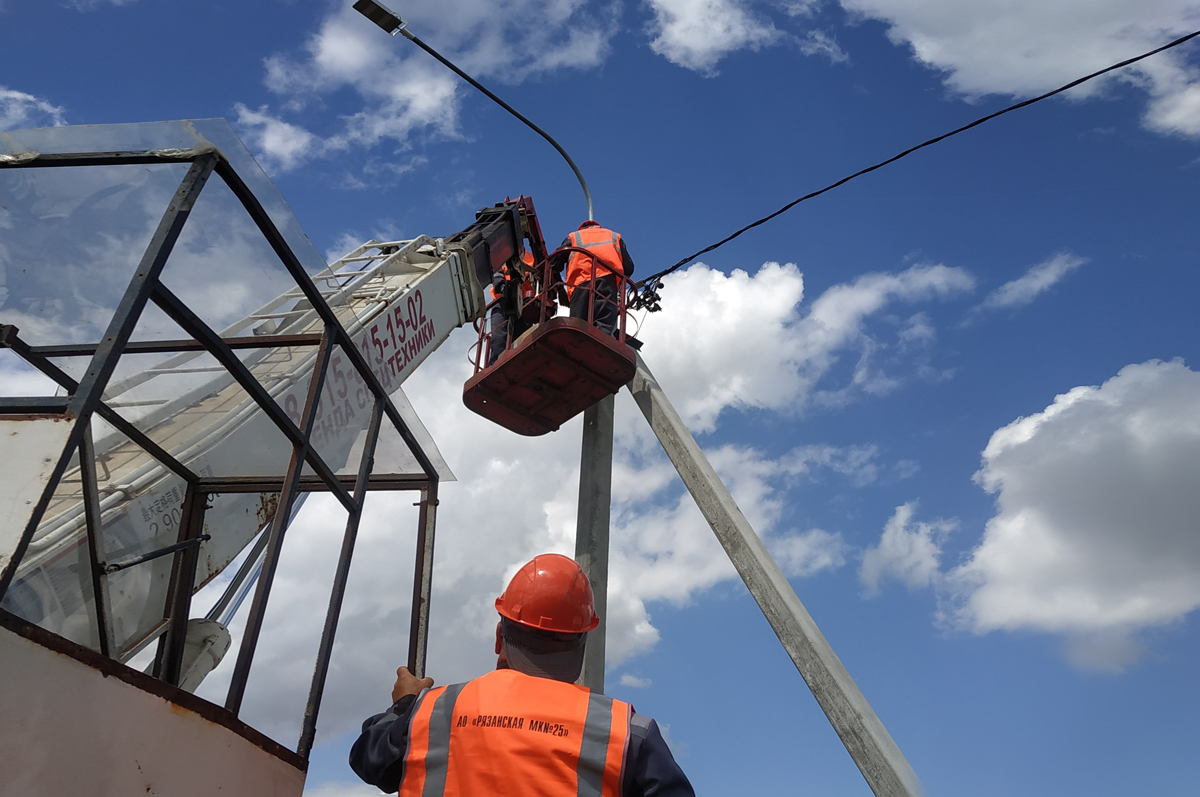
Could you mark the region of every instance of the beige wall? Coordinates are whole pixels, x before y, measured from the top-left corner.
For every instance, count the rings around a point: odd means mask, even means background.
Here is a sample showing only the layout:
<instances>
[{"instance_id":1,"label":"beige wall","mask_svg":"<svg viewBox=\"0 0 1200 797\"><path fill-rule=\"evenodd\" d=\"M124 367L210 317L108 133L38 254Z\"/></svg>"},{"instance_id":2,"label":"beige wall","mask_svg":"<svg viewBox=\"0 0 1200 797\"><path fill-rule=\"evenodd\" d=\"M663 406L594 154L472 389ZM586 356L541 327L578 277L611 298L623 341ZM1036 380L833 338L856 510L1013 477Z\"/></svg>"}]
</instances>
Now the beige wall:
<instances>
[{"instance_id":1,"label":"beige wall","mask_svg":"<svg viewBox=\"0 0 1200 797\"><path fill-rule=\"evenodd\" d=\"M62 653L48 649L5 628L0 628L0 797L131 797L143 795L169 795L173 797L300 797L305 774L294 765L270 753L226 727Z\"/></svg>"}]
</instances>

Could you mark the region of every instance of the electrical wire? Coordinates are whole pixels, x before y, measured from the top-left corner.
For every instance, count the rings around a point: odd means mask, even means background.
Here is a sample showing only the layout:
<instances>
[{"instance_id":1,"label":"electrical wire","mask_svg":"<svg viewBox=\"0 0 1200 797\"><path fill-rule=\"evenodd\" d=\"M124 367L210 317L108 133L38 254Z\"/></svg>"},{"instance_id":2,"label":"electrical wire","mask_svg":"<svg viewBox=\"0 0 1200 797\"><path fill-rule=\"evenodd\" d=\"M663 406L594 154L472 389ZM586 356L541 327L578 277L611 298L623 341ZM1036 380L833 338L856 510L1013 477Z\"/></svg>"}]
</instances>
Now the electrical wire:
<instances>
[{"instance_id":1,"label":"electrical wire","mask_svg":"<svg viewBox=\"0 0 1200 797\"><path fill-rule=\"evenodd\" d=\"M745 226L723 239L684 258L672 266L633 284L635 295L632 302L635 308L644 307L652 311L660 309L658 291L662 277L672 273L693 260L726 244L746 232L771 220L803 202L821 195L841 186L852 180L895 162L919 150L971 129L1000 116L1044 100L1108 73L1125 67L1154 55L1178 46L1200 35L1200 31L1195 31L1155 49L1092 73L1046 93L1012 105L1001 110L987 115L949 132L907 149L892 157L847 176L825 187L805 195L785 205L776 211Z\"/></svg>"}]
</instances>

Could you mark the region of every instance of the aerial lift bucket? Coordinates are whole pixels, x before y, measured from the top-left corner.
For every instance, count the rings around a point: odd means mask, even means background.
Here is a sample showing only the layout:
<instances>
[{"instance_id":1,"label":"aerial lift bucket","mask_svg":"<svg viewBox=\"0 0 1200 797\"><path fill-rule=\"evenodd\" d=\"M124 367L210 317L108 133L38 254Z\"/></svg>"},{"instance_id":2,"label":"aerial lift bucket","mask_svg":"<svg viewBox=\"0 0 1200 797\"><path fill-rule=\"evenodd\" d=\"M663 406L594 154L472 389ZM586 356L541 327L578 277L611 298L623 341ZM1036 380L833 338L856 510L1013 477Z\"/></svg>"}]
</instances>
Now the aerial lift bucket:
<instances>
[{"instance_id":1,"label":"aerial lift bucket","mask_svg":"<svg viewBox=\"0 0 1200 797\"><path fill-rule=\"evenodd\" d=\"M514 340L509 333L503 350L491 365L484 366L491 345L490 330L481 325L475 360L476 374L464 384L463 403L472 411L520 435L537 436L551 432L607 395L615 394L632 379L636 370L636 354L626 343L625 326L624 280L619 274L620 286L617 292L618 326L612 334L591 323L596 314L596 279L594 271L590 282L573 288L589 292L589 318L554 317L558 298L563 298L561 280L551 267L551 260L577 252L594 259L594 252L570 246L561 248L528 274L540 282L535 297L521 308L535 312L527 321L541 321Z\"/></svg>"},{"instance_id":2,"label":"aerial lift bucket","mask_svg":"<svg viewBox=\"0 0 1200 797\"><path fill-rule=\"evenodd\" d=\"M582 319L563 317L548 320L534 327L500 355L495 364L472 377L464 386L464 404L474 412L518 434L536 436L557 430L561 425L607 395L616 393L631 380L636 370L636 356L628 346Z\"/></svg>"}]
</instances>

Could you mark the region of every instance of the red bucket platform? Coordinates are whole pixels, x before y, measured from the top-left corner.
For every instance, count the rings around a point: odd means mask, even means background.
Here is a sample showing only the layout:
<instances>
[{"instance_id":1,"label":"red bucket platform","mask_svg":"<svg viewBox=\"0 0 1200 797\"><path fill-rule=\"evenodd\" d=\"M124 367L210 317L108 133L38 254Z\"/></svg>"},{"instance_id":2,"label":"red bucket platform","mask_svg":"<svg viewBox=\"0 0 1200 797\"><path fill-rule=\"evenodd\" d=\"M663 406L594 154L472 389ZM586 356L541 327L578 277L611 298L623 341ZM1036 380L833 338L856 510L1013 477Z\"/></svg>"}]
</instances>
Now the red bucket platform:
<instances>
[{"instance_id":1,"label":"red bucket platform","mask_svg":"<svg viewBox=\"0 0 1200 797\"><path fill-rule=\"evenodd\" d=\"M633 378L636 368L636 357L632 349L581 319L560 317L541 323L500 356L496 363L465 382L463 400L468 409L516 433L528 436L539 436L558 429L565 422L608 395L616 393Z\"/></svg>"}]
</instances>

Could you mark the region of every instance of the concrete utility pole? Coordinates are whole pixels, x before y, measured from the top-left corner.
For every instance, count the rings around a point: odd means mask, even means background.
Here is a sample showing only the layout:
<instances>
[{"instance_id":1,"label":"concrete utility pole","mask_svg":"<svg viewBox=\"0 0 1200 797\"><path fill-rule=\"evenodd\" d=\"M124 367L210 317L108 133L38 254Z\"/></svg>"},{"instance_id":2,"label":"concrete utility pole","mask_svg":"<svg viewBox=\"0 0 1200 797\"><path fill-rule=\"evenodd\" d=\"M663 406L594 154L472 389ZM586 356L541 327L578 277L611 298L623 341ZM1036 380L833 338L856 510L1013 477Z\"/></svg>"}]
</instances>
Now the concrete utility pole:
<instances>
[{"instance_id":1,"label":"concrete utility pole","mask_svg":"<svg viewBox=\"0 0 1200 797\"><path fill-rule=\"evenodd\" d=\"M876 797L918 797L925 793L914 771L811 617L772 557L738 507L639 354L638 367L629 389L701 511L869 785Z\"/></svg>"},{"instance_id":2,"label":"concrete utility pole","mask_svg":"<svg viewBox=\"0 0 1200 797\"><path fill-rule=\"evenodd\" d=\"M582 441L580 482L575 557L591 582L600 623L587 637L585 656L580 683L599 693L604 691L605 650L611 487L614 411L615 396L609 395L585 411Z\"/></svg>"}]
</instances>

